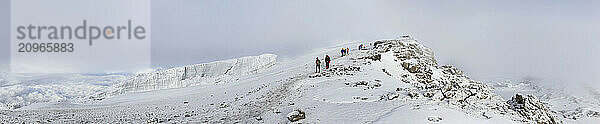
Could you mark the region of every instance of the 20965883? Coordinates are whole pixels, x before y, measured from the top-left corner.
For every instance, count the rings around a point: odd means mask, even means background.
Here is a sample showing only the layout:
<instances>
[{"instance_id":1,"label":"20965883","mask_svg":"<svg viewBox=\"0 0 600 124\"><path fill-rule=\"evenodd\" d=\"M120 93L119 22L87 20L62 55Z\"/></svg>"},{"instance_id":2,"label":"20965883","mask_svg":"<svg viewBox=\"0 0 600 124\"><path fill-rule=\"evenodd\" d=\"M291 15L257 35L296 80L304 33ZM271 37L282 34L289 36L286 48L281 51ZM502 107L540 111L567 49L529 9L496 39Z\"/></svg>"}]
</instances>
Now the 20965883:
<instances>
[{"instance_id":1,"label":"20965883","mask_svg":"<svg viewBox=\"0 0 600 124\"><path fill-rule=\"evenodd\" d=\"M18 52L74 52L74 44L72 43L19 43L18 45L19 47Z\"/></svg>"}]
</instances>

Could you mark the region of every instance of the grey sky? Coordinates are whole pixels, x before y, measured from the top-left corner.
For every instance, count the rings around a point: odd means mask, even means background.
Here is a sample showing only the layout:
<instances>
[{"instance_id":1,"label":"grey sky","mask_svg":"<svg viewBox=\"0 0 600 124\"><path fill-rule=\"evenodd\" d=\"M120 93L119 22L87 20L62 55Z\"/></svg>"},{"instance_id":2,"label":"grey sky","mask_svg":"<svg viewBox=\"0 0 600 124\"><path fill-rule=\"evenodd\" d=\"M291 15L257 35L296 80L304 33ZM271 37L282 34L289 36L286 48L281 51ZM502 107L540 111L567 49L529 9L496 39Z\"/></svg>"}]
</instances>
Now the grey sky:
<instances>
[{"instance_id":1,"label":"grey sky","mask_svg":"<svg viewBox=\"0 0 600 124\"><path fill-rule=\"evenodd\" d=\"M407 33L412 35L435 51L440 64L453 64L458 66L472 77L483 79L500 77L517 78L529 76L576 83L581 82L592 83L600 80L600 49L600 1L543 1L539 0L523 1L427 1L416 0L412 1L380 0L373 1L353 0L291 0L287 1L273 0L258 0L254 1L236 0L229 1L211 0L180 0L176 1L164 0L152 0L152 63L156 66L190 64L264 53L274 53L284 57L294 57L314 48L328 46L341 41L392 38L400 34ZM0 3L0 27L7 30L0 31L0 38L8 39L9 4L7 0ZM0 56L3 62L8 62L8 45L2 45Z\"/></svg>"},{"instance_id":2,"label":"grey sky","mask_svg":"<svg viewBox=\"0 0 600 124\"><path fill-rule=\"evenodd\" d=\"M9 61L10 55L10 47L8 44L10 39L9 34L10 36L10 1L8 0L3 0L1 1L0 2L0 30L1 28L0 32L0 59L0 68L8 68L4 66L6 66L11 62Z\"/></svg>"}]
</instances>

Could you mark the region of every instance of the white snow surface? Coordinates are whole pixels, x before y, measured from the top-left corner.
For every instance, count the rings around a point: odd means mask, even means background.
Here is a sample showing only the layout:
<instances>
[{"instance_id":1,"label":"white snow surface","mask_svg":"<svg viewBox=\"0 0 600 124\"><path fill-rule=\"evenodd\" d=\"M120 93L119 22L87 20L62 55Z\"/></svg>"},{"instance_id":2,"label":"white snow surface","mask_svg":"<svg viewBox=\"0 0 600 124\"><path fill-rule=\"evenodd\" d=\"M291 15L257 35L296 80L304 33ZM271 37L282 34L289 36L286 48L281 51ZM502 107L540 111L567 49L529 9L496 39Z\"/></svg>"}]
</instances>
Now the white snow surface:
<instances>
[{"instance_id":1,"label":"white snow surface","mask_svg":"<svg viewBox=\"0 0 600 124\"><path fill-rule=\"evenodd\" d=\"M184 66L110 79L120 79L97 89L92 93L83 93L88 102L74 102L67 100L34 104L17 109L0 111L0 123L122 123L126 122L135 123L541 123L529 113L517 112L506 102L514 96L513 92L500 92L500 87L506 85L490 86L470 79L458 69L450 65L438 66L432 50L412 39L391 39L363 43L367 48L363 50L356 49L360 43L356 42L322 49L299 57L276 61L276 56L271 54L221 61L212 63ZM593 123L597 117L583 116L576 120L565 118L551 102L549 111L538 110L535 112L546 112L556 116L560 123ZM315 57L319 57L322 62L325 55L332 56L332 61L329 69L325 69L325 64L321 64L322 73L315 73ZM286 117L290 115L298 115L297 111L305 112L305 118L293 122ZM340 57L340 48L351 48L349 56ZM551 100L537 95L543 104ZM530 85L510 85L508 89L516 87L526 87ZM79 89L66 89L63 91L82 91ZM585 106L573 102L574 106ZM41 88L53 91L59 89ZM8 94L5 99L14 97Z\"/></svg>"}]
</instances>

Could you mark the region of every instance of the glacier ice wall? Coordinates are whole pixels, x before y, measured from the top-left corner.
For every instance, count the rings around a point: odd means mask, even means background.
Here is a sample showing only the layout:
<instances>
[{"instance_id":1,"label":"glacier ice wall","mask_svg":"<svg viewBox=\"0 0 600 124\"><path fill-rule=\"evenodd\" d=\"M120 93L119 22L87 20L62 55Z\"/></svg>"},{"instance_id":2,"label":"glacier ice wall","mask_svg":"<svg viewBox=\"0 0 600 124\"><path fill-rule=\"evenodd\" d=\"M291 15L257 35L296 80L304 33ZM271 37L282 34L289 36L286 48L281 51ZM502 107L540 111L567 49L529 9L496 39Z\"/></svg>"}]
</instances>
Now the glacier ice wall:
<instances>
[{"instance_id":1,"label":"glacier ice wall","mask_svg":"<svg viewBox=\"0 0 600 124\"><path fill-rule=\"evenodd\" d=\"M274 65L275 65L277 56L273 54L264 54L257 56L251 56L234 59L213 62L209 63L190 65L151 72L138 74L131 78L117 85L112 92L102 93L95 97L90 97L93 99L102 99L106 97L131 92L138 92L165 89L186 87L190 86L220 83L224 83L236 80L241 76L258 73Z\"/></svg>"}]
</instances>

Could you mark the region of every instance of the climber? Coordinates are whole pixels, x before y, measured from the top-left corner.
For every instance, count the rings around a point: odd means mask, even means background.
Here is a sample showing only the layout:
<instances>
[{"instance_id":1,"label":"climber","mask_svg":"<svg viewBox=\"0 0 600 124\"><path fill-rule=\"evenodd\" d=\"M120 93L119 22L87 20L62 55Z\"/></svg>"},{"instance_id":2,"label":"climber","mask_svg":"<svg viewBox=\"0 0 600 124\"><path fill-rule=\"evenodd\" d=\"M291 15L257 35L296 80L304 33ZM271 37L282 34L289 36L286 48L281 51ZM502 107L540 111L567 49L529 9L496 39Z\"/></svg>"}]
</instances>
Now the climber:
<instances>
[{"instance_id":1,"label":"climber","mask_svg":"<svg viewBox=\"0 0 600 124\"><path fill-rule=\"evenodd\" d=\"M320 63L321 63L318 57L316 59L316 73L320 73Z\"/></svg>"},{"instance_id":2,"label":"climber","mask_svg":"<svg viewBox=\"0 0 600 124\"><path fill-rule=\"evenodd\" d=\"M363 44L360 44L359 46L359 50L362 50Z\"/></svg>"},{"instance_id":3,"label":"climber","mask_svg":"<svg viewBox=\"0 0 600 124\"><path fill-rule=\"evenodd\" d=\"M345 51L347 56L349 53L349 48L345 48L347 49Z\"/></svg>"},{"instance_id":4,"label":"climber","mask_svg":"<svg viewBox=\"0 0 600 124\"><path fill-rule=\"evenodd\" d=\"M329 67L329 66L331 60L329 56L327 54L325 58L326 65L326 69L330 68Z\"/></svg>"},{"instance_id":5,"label":"climber","mask_svg":"<svg viewBox=\"0 0 600 124\"><path fill-rule=\"evenodd\" d=\"M343 47L341 50L342 58L345 54L345 49Z\"/></svg>"}]
</instances>

